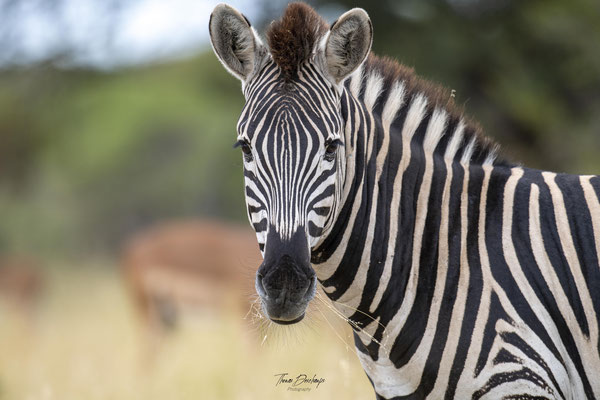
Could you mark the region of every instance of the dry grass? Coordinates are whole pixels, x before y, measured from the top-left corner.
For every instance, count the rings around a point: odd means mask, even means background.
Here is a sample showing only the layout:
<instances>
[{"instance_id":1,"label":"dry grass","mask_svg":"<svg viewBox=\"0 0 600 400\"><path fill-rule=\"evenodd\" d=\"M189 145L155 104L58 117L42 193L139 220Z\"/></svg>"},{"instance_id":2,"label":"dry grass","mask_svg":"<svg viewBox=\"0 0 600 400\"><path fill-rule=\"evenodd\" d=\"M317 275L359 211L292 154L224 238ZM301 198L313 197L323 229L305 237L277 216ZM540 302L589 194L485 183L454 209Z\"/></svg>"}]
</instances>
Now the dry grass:
<instances>
[{"instance_id":1,"label":"dry grass","mask_svg":"<svg viewBox=\"0 0 600 400\"><path fill-rule=\"evenodd\" d=\"M22 400L153 399L290 399L373 398L372 389L355 355L348 328L334 320L331 327L318 316L293 327L269 327L265 343L261 345L256 333L250 333L247 325L234 315L208 316L193 319L187 318L177 331L162 340L153 353L149 352L148 342L139 325L117 273L109 268L59 268L50 274L47 292L34 315L25 316L0 301L0 400ZM287 390L288 385L275 385L277 378L273 375L286 372L292 377L302 373L326 379L319 387L306 384L299 386L311 388L310 392L295 392ZM313 316L321 315L318 310L313 310Z\"/></svg>"}]
</instances>

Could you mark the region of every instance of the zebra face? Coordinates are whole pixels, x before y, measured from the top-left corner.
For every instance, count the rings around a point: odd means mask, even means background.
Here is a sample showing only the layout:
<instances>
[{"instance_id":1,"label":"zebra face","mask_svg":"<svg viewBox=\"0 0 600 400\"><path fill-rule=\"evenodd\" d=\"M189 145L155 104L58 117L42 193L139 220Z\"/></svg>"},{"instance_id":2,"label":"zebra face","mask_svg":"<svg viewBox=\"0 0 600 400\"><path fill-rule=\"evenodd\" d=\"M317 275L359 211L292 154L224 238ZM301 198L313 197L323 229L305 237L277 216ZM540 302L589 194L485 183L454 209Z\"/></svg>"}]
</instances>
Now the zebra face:
<instances>
[{"instance_id":1,"label":"zebra face","mask_svg":"<svg viewBox=\"0 0 600 400\"><path fill-rule=\"evenodd\" d=\"M237 146L241 147L243 154L246 201L249 220L255 229L264 260L256 275L256 289L262 299L265 313L276 322L294 322L302 318L305 308L315 294L316 276L310 264L310 249L314 247L331 223L339 198L343 161L341 123L338 109L339 95L314 66L307 64L299 72L296 80L290 82L281 77L278 67L271 62L256 79L246 87L247 101L239 121Z\"/></svg>"},{"instance_id":2,"label":"zebra face","mask_svg":"<svg viewBox=\"0 0 600 400\"><path fill-rule=\"evenodd\" d=\"M247 100L237 126L238 135L235 147L240 147L243 153L245 188L248 217L257 234L259 245L264 254L267 248L267 237L271 230L287 241L298 231L303 231L309 248L315 247L332 218L332 213L335 209L341 174L345 159L340 149L343 145L341 117L338 109L339 95L311 64L305 65L294 82L285 81L280 75L276 65L272 62L247 88Z\"/></svg>"},{"instance_id":3,"label":"zebra face","mask_svg":"<svg viewBox=\"0 0 600 400\"><path fill-rule=\"evenodd\" d=\"M311 252L327 234L335 221L341 202L346 163L341 105L343 82L365 59L371 47L372 29L368 15L362 9L354 9L341 16L330 29L322 20L313 19L306 5L296 3L289 6L295 9L295 17L289 20L283 19L272 24L267 33L269 48L264 45L245 17L236 10L224 4L218 5L212 13L209 27L213 49L226 69L241 80L246 103L238 123L236 147L240 147L243 153L245 188L248 217L255 230L264 260L257 272L255 287L262 301L264 314L276 323L288 324L300 321L316 290L316 275L311 265Z\"/></svg>"}]
</instances>

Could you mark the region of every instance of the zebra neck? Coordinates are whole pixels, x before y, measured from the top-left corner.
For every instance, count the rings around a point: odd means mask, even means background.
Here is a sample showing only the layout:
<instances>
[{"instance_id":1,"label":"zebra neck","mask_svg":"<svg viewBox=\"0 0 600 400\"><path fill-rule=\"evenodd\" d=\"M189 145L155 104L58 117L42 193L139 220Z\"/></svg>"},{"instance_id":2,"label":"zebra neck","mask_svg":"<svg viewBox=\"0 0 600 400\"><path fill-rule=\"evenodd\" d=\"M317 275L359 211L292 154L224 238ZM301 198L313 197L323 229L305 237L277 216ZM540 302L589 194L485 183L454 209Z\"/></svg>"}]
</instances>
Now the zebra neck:
<instances>
[{"instance_id":1,"label":"zebra neck","mask_svg":"<svg viewBox=\"0 0 600 400\"><path fill-rule=\"evenodd\" d=\"M367 76L360 86L349 84L342 97L342 117L345 123L346 165L342 202L336 222L318 248L313 251L313 265L327 295L356 328L368 330L370 335L381 338L383 332L380 328L390 322L407 297L412 302L417 301L416 293L412 292L410 278L416 274L425 279L434 279L438 265L440 212L443 202L446 209L455 211L449 219L456 219L460 208L460 199L455 196L444 197L444 193L460 193L462 187L444 187L452 175L458 176L455 182L462 182L460 175L470 170L481 172L494 163L493 151L479 144L477 135L468 124L445 109L432 107L432 102L424 94L407 92L405 83L400 81L383 87ZM431 301L431 293L420 293L426 303ZM418 285L433 288L433 280L430 285ZM450 231L456 225L449 224Z\"/></svg>"}]
</instances>

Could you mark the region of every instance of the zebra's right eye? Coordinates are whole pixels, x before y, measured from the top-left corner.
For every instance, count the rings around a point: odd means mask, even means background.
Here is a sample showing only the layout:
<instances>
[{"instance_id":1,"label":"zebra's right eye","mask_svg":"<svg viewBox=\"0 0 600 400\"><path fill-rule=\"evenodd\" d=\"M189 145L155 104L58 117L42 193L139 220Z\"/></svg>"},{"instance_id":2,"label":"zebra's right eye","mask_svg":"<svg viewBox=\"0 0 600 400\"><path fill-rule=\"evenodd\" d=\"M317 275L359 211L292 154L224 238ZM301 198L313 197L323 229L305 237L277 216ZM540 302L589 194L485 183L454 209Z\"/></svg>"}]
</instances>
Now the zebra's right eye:
<instances>
[{"instance_id":1,"label":"zebra's right eye","mask_svg":"<svg viewBox=\"0 0 600 400\"><path fill-rule=\"evenodd\" d=\"M251 155L251 150L249 145L245 144L244 144L240 147L242 147L242 152L246 155Z\"/></svg>"},{"instance_id":2,"label":"zebra's right eye","mask_svg":"<svg viewBox=\"0 0 600 400\"><path fill-rule=\"evenodd\" d=\"M240 140L234 144L234 148L237 147L241 147L243 153L246 160L247 161L251 161L252 159L252 151L250 146L249 143L244 140Z\"/></svg>"}]
</instances>

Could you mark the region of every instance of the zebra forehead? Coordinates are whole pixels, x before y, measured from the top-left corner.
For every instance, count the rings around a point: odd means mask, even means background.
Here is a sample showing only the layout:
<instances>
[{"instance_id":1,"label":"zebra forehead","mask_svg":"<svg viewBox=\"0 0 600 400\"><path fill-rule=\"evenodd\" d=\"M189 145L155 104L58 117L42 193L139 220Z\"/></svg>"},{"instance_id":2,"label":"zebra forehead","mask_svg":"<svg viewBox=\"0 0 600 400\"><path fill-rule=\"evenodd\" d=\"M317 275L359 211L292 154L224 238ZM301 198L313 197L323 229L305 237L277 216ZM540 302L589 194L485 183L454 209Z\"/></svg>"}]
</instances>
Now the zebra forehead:
<instances>
[{"instance_id":1,"label":"zebra forehead","mask_svg":"<svg viewBox=\"0 0 600 400\"><path fill-rule=\"evenodd\" d=\"M309 59L317 42L329 29L327 24L321 16L311 7L303 3L291 3L287 7L283 15L279 20L272 22L266 33L267 40L272 58L281 70L283 77L289 81L296 77L300 65Z\"/></svg>"},{"instance_id":2,"label":"zebra forehead","mask_svg":"<svg viewBox=\"0 0 600 400\"><path fill-rule=\"evenodd\" d=\"M325 140L329 135L328 131L323 121L309 121L303 113L292 112L286 110L274 117L273 123L268 123L263 124L261 129L253 131L252 134L256 138L258 142L266 141L271 144L274 140L283 143L297 143L306 144L310 140Z\"/></svg>"},{"instance_id":3,"label":"zebra forehead","mask_svg":"<svg viewBox=\"0 0 600 400\"><path fill-rule=\"evenodd\" d=\"M247 103L238 123L238 128L241 135L252 137L266 133L283 134L301 134L300 136L328 137L340 132L341 122L334 105L324 101L318 102L311 94L306 92L301 94L297 91L293 92L288 90L271 95L256 99L256 104Z\"/></svg>"}]
</instances>

